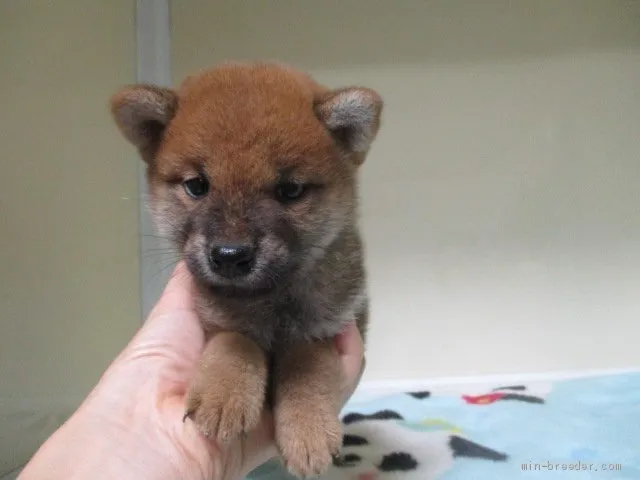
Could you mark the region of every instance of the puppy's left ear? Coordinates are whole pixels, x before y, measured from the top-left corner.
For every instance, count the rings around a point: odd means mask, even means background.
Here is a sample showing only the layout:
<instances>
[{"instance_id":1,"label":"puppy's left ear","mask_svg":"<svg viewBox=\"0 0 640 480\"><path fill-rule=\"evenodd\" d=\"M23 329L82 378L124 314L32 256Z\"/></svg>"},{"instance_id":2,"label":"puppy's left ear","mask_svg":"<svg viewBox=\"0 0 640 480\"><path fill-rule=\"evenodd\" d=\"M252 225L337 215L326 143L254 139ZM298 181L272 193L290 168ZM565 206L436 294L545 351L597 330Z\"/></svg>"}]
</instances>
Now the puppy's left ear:
<instances>
[{"instance_id":1,"label":"puppy's left ear","mask_svg":"<svg viewBox=\"0 0 640 480\"><path fill-rule=\"evenodd\" d=\"M316 114L340 145L348 151L357 154L366 154L377 134L380 126L380 121L383 105L383 101L378 93L370 89L361 87L350 87L331 91L322 95L316 102L315 107Z\"/></svg>"}]
</instances>

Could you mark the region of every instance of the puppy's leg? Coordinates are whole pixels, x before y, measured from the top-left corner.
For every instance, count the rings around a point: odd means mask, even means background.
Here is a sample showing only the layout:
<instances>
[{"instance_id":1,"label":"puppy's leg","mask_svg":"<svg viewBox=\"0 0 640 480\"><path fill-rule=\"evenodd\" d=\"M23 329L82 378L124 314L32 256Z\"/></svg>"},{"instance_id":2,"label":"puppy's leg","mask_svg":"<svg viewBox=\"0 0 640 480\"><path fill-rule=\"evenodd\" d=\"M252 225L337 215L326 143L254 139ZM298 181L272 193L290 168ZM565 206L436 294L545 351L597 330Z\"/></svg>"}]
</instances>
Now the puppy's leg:
<instances>
[{"instance_id":1,"label":"puppy's leg","mask_svg":"<svg viewBox=\"0 0 640 480\"><path fill-rule=\"evenodd\" d=\"M274 415L276 443L286 466L291 473L302 478L317 476L325 472L332 462L332 456L338 454L342 438L342 430L339 414L343 376L339 355L332 340L313 344L308 344L285 347L275 358L274 384Z\"/></svg>"},{"instance_id":2,"label":"puppy's leg","mask_svg":"<svg viewBox=\"0 0 640 480\"><path fill-rule=\"evenodd\" d=\"M187 395L185 418L190 417L206 436L222 442L247 432L257 426L261 416L265 398L265 389L267 381L267 363L265 353L251 340L237 333L219 332L208 341L202 356L197 374Z\"/></svg>"}]
</instances>

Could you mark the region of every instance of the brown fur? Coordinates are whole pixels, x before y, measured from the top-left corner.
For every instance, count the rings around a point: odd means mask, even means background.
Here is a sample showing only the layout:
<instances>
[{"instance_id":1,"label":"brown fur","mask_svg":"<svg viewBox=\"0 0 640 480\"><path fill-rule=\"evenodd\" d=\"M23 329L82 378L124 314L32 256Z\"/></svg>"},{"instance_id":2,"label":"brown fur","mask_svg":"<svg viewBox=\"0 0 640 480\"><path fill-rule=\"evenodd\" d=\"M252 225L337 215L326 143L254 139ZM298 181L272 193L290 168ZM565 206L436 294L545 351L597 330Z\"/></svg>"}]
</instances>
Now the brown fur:
<instances>
[{"instance_id":1,"label":"brown fur","mask_svg":"<svg viewBox=\"0 0 640 480\"><path fill-rule=\"evenodd\" d=\"M221 331L209 340L202 355L198 372L187 395L185 416L193 419L205 435L223 442L253 429L259 422L262 411L267 379L267 359L264 351L248 338L236 333Z\"/></svg>"},{"instance_id":2,"label":"brown fur","mask_svg":"<svg viewBox=\"0 0 640 480\"><path fill-rule=\"evenodd\" d=\"M136 146L147 166L150 206L160 232L171 240L184 257L198 284L197 308L209 339L199 372L188 395L186 413L204 433L221 441L249 431L257 422L266 397L267 359L272 360L273 400L276 441L289 470L301 477L320 474L328 467L340 444L339 408L343 385L338 354L330 339L353 320L365 336L368 312L362 244L357 226L357 173L379 128L382 101L374 91L358 87L331 90L316 83L310 76L287 67L271 64L225 64L187 78L177 91L143 84L124 88L112 97L113 117L126 138ZM210 249L227 244L249 245L253 253L250 270L240 278L223 276L215 270ZM196 177L208 183L209 190L198 198L189 195L183 182ZM302 195L292 201L277 194L284 185L302 186Z\"/></svg>"},{"instance_id":3,"label":"brown fur","mask_svg":"<svg viewBox=\"0 0 640 480\"><path fill-rule=\"evenodd\" d=\"M275 394L274 411L275 429L279 446L285 463L291 472L300 476L317 475L324 473L325 468L338 453L342 442L341 425L338 417L341 399L340 394L343 381L340 360L330 339L309 345L300 344L278 354L274 372Z\"/></svg>"}]
</instances>

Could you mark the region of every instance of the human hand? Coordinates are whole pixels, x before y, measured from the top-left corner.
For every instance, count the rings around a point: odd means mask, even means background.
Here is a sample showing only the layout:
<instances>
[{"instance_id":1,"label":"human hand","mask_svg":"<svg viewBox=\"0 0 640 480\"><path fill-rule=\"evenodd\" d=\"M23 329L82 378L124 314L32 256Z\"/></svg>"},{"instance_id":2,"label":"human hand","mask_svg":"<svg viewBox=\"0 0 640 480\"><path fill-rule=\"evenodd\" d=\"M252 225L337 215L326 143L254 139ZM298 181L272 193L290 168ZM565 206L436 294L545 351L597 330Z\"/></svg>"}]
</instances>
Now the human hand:
<instances>
[{"instance_id":1,"label":"human hand","mask_svg":"<svg viewBox=\"0 0 640 480\"><path fill-rule=\"evenodd\" d=\"M109 367L94 389L70 419L47 440L18 477L25 480L89 478L96 480L104 478L164 480L176 479L215 480L237 480L277 454L274 443L271 414L265 410L259 426L247 436L223 445L213 443L200 434L191 421L183 422L186 392L204 346L204 336L192 303L192 277L182 262L174 272L163 294L139 332ZM363 343L356 327L352 325L335 339L347 380L343 402L347 401L357 386L364 367Z\"/></svg>"}]
</instances>

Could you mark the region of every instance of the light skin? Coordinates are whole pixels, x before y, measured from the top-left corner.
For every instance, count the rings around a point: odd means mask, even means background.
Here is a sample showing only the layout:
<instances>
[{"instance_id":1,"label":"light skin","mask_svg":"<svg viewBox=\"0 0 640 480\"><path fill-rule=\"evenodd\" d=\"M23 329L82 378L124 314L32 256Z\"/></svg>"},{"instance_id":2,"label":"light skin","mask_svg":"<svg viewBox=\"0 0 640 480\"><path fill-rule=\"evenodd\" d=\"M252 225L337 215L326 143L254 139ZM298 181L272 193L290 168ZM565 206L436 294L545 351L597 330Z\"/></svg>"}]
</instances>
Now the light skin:
<instances>
[{"instance_id":1,"label":"light skin","mask_svg":"<svg viewBox=\"0 0 640 480\"><path fill-rule=\"evenodd\" d=\"M274 444L272 417L266 410L258 427L244 438L238 438L226 444L216 444L202 436L189 420L183 422L186 391L197 367L197 363L204 346L204 336L192 304L192 278L183 264L179 264L168 283L164 292L142 328L109 367L94 389L71 417L41 447L21 473L20 480L73 479L200 480L238 480L261 464L278 455ZM352 325L336 338L336 347L340 353L346 379L344 402L348 399L358 383L364 366L364 347L356 326Z\"/></svg>"}]
</instances>

